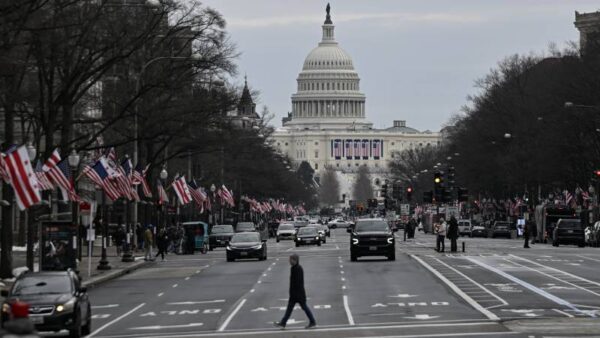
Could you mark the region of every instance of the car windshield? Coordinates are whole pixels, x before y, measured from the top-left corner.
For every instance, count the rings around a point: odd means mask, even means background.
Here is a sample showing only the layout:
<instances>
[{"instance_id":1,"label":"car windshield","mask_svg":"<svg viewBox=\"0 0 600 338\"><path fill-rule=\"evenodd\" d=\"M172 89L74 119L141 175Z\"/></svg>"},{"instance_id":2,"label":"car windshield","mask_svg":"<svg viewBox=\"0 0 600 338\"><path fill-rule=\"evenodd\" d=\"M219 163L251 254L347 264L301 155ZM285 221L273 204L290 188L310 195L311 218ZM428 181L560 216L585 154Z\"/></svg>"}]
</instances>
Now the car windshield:
<instances>
[{"instance_id":1,"label":"car windshield","mask_svg":"<svg viewBox=\"0 0 600 338\"><path fill-rule=\"evenodd\" d=\"M212 232L213 234L224 233L232 233L233 231L233 227L230 225L217 225L212 228Z\"/></svg>"},{"instance_id":2,"label":"car windshield","mask_svg":"<svg viewBox=\"0 0 600 338\"><path fill-rule=\"evenodd\" d=\"M290 225L286 224L284 225L280 225L278 229L281 230L293 230L295 229L293 225Z\"/></svg>"},{"instance_id":3,"label":"car windshield","mask_svg":"<svg viewBox=\"0 0 600 338\"><path fill-rule=\"evenodd\" d=\"M41 294L64 294L71 293L72 285L70 278L66 276L29 276L21 279L16 282L12 290L12 296L19 296Z\"/></svg>"},{"instance_id":4,"label":"car windshield","mask_svg":"<svg viewBox=\"0 0 600 338\"><path fill-rule=\"evenodd\" d=\"M389 229L388 225L385 221L379 220L369 220L367 221L361 221L357 222L355 230L358 232L379 231L388 231Z\"/></svg>"},{"instance_id":5,"label":"car windshield","mask_svg":"<svg viewBox=\"0 0 600 338\"><path fill-rule=\"evenodd\" d=\"M299 229L298 235L313 235L317 233L317 229L314 227L306 227Z\"/></svg>"},{"instance_id":6,"label":"car windshield","mask_svg":"<svg viewBox=\"0 0 600 338\"><path fill-rule=\"evenodd\" d=\"M231 243L256 242L260 242L259 235L256 233L240 233L235 235L231 238Z\"/></svg>"},{"instance_id":7,"label":"car windshield","mask_svg":"<svg viewBox=\"0 0 600 338\"><path fill-rule=\"evenodd\" d=\"M254 229L254 224L252 223L238 223L237 228L238 229Z\"/></svg>"},{"instance_id":8,"label":"car windshield","mask_svg":"<svg viewBox=\"0 0 600 338\"><path fill-rule=\"evenodd\" d=\"M580 221L576 220L572 220L568 221L561 221L559 225L559 228L563 228L576 229L581 228L581 224Z\"/></svg>"},{"instance_id":9,"label":"car windshield","mask_svg":"<svg viewBox=\"0 0 600 338\"><path fill-rule=\"evenodd\" d=\"M502 229L510 227L509 226L509 224L507 223L499 223L494 227Z\"/></svg>"}]
</instances>

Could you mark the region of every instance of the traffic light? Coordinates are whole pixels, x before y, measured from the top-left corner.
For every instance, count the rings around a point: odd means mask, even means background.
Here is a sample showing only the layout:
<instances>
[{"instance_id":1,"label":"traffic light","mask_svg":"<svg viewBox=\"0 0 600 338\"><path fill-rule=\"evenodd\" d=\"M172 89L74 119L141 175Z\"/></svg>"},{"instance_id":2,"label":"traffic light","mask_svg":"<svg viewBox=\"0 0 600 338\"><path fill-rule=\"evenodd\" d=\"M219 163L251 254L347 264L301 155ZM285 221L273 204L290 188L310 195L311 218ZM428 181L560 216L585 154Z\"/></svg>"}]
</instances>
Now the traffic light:
<instances>
[{"instance_id":1,"label":"traffic light","mask_svg":"<svg viewBox=\"0 0 600 338\"><path fill-rule=\"evenodd\" d=\"M393 199L400 200L402 200L402 186L398 183L394 183L393 186L392 195Z\"/></svg>"},{"instance_id":2,"label":"traffic light","mask_svg":"<svg viewBox=\"0 0 600 338\"><path fill-rule=\"evenodd\" d=\"M442 191L442 197L441 201L445 203L449 203L452 202L452 191L449 189L448 188L444 188Z\"/></svg>"},{"instance_id":3,"label":"traffic light","mask_svg":"<svg viewBox=\"0 0 600 338\"><path fill-rule=\"evenodd\" d=\"M425 191L423 194L423 202L426 203L433 203L433 192L431 191Z\"/></svg>"},{"instance_id":4,"label":"traffic light","mask_svg":"<svg viewBox=\"0 0 600 338\"><path fill-rule=\"evenodd\" d=\"M458 201L461 202L467 202L469 198L468 194L468 190L464 188L458 188Z\"/></svg>"},{"instance_id":5,"label":"traffic light","mask_svg":"<svg viewBox=\"0 0 600 338\"><path fill-rule=\"evenodd\" d=\"M382 198L387 199L388 193L387 195L388 189L387 191L388 186L387 183L385 183L381 185L381 195L380 195Z\"/></svg>"},{"instance_id":6,"label":"traffic light","mask_svg":"<svg viewBox=\"0 0 600 338\"><path fill-rule=\"evenodd\" d=\"M600 170L595 170L594 173L597 178L600 178Z\"/></svg>"},{"instance_id":7,"label":"traffic light","mask_svg":"<svg viewBox=\"0 0 600 338\"><path fill-rule=\"evenodd\" d=\"M441 172L435 172L434 175L434 184L436 187L441 185L443 182L443 178Z\"/></svg>"},{"instance_id":8,"label":"traffic light","mask_svg":"<svg viewBox=\"0 0 600 338\"><path fill-rule=\"evenodd\" d=\"M406 188L406 195L407 201L411 201L412 197L413 188L409 186L409 187Z\"/></svg>"},{"instance_id":9,"label":"traffic light","mask_svg":"<svg viewBox=\"0 0 600 338\"><path fill-rule=\"evenodd\" d=\"M455 179L455 167L451 166L449 168L448 166L447 177L447 184L449 188L453 188L454 187L456 182Z\"/></svg>"}]
</instances>

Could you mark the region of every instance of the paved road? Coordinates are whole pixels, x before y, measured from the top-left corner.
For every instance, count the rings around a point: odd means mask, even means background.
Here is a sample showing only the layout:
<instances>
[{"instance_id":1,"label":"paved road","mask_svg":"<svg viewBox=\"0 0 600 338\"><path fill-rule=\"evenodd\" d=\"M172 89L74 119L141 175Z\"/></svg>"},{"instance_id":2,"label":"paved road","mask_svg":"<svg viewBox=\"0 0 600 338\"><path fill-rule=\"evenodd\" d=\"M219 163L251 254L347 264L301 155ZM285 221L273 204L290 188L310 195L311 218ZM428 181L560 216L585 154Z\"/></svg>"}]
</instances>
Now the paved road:
<instances>
[{"instance_id":1,"label":"paved road","mask_svg":"<svg viewBox=\"0 0 600 338\"><path fill-rule=\"evenodd\" d=\"M208 337L212 336L327 337L432 337L461 336L510 337L573 336L579 333L598 333L600 310L600 249L563 246L557 248L539 243L526 250L518 240L464 238L466 253L442 254L433 251L434 236L418 234L416 239L406 242L398 238L396 262L367 257L354 263L349 260L349 239L344 230L336 230L329 241L320 247L295 248L292 242L268 242L269 258L265 261L250 260L227 263L223 248L204 255L184 256L169 255L167 260L105 284L90 291L94 316L94 331L91 337ZM287 299L289 272L288 255L293 252L299 253L304 270L308 301L318 321L318 329L304 330L307 320L301 310L295 310L286 331L275 330L271 322L281 319Z\"/></svg>"}]
</instances>

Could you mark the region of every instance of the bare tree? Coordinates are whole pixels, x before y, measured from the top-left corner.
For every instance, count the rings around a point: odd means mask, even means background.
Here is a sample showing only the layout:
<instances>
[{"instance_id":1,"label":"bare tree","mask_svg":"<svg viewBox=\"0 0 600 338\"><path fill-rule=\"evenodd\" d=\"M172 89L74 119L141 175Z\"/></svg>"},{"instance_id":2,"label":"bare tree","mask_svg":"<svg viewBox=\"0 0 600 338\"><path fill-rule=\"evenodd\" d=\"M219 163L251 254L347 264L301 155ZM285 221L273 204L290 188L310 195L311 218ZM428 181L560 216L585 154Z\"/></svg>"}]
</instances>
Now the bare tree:
<instances>
[{"instance_id":1,"label":"bare tree","mask_svg":"<svg viewBox=\"0 0 600 338\"><path fill-rule=\"evenodd\" d=\"M332 206L339 203L340 197L340 185L336 175L336 173L333 169L327 168L320 180L321 184L319 190L319 200L322 205L328 206Z\"/></svg>"},{"instance_id":2,"label":"bare tree","mask_svg":"<svg viewBox=\"0 0 600 338\"><path fill-rule=\"evenodd\" d=\"M374 194L373 188L371 182L368 168L365 164L359 167L357 174L357 177L353 187L353 197L357 202L361 202L366 203L368 199L373 198Z\"/></svg>"}]
</instances>

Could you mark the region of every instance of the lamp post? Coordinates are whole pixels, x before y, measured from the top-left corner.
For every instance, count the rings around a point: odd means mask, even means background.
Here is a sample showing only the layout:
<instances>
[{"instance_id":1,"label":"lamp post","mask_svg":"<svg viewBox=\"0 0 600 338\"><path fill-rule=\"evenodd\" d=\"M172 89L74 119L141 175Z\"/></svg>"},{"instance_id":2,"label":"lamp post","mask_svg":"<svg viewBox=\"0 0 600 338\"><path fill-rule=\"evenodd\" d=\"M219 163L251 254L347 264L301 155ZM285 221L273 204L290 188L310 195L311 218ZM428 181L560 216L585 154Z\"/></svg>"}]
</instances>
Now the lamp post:
<instances>
[{"instance_id":1,"label":"lamp post","mask_svg":"<svg viewBox=\"0 0 600 338\"><path fill-rule=\"evenodd\" d=\"M80 262L81 260L82 253L81 250L81 231L79 223L79 207L78 202L72 201L71 209L72 219L72 223L77 229L77 256ZM77 177L77 172L80 161L80 155L73 149L68 158L68 162L71 169L73 181L72 182L75 193L77 193L77 183L74 178Z\"/></svg>"},{"instance_id":2,"label":"lamp post","mask_svg":"<svg viewBox=\"0 0 600 338\"><path fill-rule=\"evenodd\" d=\"M213 219L213 225L217 224L216 223L216 217L213 211L214 209L214 204L216 201L215 196L216 186L213 184L212 183L210 189L213 201L213 203L211 203L211 212Z\"/></svg>"},{"instance_id":3,"label":"lamp post","mask_svg":"<svg viewBox=\"0 0 600 338\"><path fill-rule=\"evenodd\" d=\"M33 221L29 209L25 212L25 216L27 228L27 241L26 264L29 271L33 271L34 259L33 250L34 242L33 244L34 238L34 230ZM33 162L36 156L37 152L36 148L29 142L27 145L27 150L30 161Z\"/></svg>"},{"instance_id":4,"label":"lamp post","mask_svg":"<svg viewBox=\"0 0 600 338\"><path fill-rule=\"evenodd\" d=\"M165 187L166 181L168 177L168 173L164 165L159 175L160 178L162 182L163 188ZM165 204L163 211L163 221L165 224L166 227L166 221L168 210L166 210L166 206Z\"/></svg>"}]
</instances>

